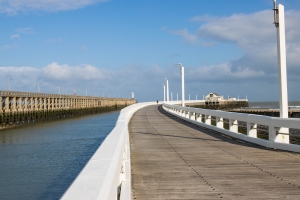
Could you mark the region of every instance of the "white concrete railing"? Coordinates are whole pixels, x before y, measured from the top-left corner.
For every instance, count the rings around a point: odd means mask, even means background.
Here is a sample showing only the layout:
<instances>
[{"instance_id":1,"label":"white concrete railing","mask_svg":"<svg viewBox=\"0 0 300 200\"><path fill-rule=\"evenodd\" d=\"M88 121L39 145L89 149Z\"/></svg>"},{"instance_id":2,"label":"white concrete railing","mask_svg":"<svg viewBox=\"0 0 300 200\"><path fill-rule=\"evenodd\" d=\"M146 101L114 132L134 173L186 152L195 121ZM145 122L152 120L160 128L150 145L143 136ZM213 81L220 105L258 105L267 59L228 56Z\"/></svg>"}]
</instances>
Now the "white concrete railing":
<instances>
[{"instance_id":1,"label":"white concrete railing","mask_svg":"<svg viewBox=\"0 0 300 200\"><path fill-rule=\"evenodd\" d=\"M282 118L272 117L249 114L227 112L216 110L200 109L198 108L184 107L168 104L163 104L163 109L172 114L188 121L195 124L214 130L233 137L263 146L271 148L284 150L296 152L300 152L300 145L289 144L289 136L288 132L289 128L300 129L300 119ZM257 138L257 125L263 125L268 127L269 140ZM242 134L238 132L238 121L247 122L247 135ZM224 128L224 119L229 119L229 130ZM211 125L212 117L215 117L216 121L216 125ZM204 119L204 122L201 120Z\"/></svg>"},{"instance_id":2,"label":"white concrete railing","mask_svg":"<svg viewBox=\"0 0 300 200\"><path fill-rule=\"evenodd\" d=\"M143 107L156 104L156 102L150 103L140 103L132 105L121 110L120 114L115 127L103 142L71 185L61 198L63 200L80 200L84 199L93 200L116 200L119 192L121 189L120 196L120 200L127 200L131 199L131 180L130 157L130 148L128 128L128 123L135 112Z\"/></svg>"}]
</instances>

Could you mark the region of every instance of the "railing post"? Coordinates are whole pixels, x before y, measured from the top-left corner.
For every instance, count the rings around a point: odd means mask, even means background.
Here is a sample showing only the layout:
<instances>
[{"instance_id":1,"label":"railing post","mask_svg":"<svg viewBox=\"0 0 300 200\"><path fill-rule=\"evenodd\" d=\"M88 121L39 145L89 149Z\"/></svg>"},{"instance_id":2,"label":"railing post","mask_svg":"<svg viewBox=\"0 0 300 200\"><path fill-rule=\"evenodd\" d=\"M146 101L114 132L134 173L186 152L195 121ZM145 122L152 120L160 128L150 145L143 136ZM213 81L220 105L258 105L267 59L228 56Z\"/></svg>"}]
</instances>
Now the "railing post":
<instances>
[{"instance_id":1,"label":"railing post","mask_svg":"<svg viewBox=\"0 0 300 200\"><path fill-rule=\"evenodd\" d=\"M229 130L233 132L238 133L238 121L234 119L229 119Z\"/></svg>"},{"instance_id":2,"label":"railing post","mask_svg":"<svg viewBox=\"0 0 300 200\"><path fill-rule=\"evenodd\" d=\"M250 138L251 137L257 138L257 124L253 123L247 122L247 134Z\"/></svg>"},{"instance_id":3,"label":"railing post","mask_svg":"<svg viewBox=\"0 0 300 200\"><path fill-rule=\"evenodd\" d=\"M283 143L289 144L289 135L279 134L282 133L286 133L286 129L287 129L289 128L279 127L275 127L272 125L272 121L271 120L271 125L269 127L269 140L274 142Z\"/></svg>"},{"instance_id":4,"label":"railing post","mask_svg":"<svg viewBox=\"0 0 300 200\"><path fill-rule=\"evenodd\" d=\"M211 115L205 115L205 123L209 125L211 125Z\"/></svg>"},{"instance_id":5,"label":"railing post","mask_svg":"<svg viewBox=\"0 0 300 200\"><path fill-rule=\"evenodd\" d=\"M196 117L196 121L201 122L202 122L202 114L200 113L198 113Z\"/></svg>"},{"instance_id":6,"label":"railing post","mask_svg":"<svg viewBox=\"0 0 300 200\"><path fill-rule=\"evenodd\" d=\"M223 118L221 117L217 117L216 115L216 125L219 129L220 128L224 129L224 125Z\"/></svg>"}]
</instances>

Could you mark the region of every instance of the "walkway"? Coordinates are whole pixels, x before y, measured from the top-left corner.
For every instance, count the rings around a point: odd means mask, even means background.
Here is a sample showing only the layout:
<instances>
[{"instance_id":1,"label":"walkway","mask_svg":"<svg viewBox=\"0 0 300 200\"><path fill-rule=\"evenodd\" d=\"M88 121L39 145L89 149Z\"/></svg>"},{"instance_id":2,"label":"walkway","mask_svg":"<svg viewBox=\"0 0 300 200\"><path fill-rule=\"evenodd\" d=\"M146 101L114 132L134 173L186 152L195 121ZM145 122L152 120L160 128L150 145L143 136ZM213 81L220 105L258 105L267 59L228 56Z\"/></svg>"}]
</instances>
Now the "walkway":
<instances>
[{"instance_id":1,"label":"walkway","mask_svg":"<svg viewBox=\"0 0 300 200\"><path fill-rule=\"evenodd\" d=\"M129 125L130 133L131 153L132 175L132 199L240 199L300 199L300 154L270 150L246 143L197 126L181 120L164 112L161 107L153 106L149 106L138 111L133 117Z\"/></svg>"}]
</instances>

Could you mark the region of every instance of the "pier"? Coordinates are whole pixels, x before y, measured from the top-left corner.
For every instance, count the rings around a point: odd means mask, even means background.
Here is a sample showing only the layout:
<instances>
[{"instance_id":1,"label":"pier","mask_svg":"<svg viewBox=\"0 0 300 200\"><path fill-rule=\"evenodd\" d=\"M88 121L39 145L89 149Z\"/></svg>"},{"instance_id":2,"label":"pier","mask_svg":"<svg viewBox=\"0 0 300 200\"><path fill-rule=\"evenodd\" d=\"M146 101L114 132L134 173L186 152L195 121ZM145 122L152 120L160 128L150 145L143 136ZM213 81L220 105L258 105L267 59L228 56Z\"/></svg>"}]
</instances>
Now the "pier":
<instances>
[{"instance_id":1,"label":"pier","mask_svg":"<svg viewBox=\"0 0 300 200\"><path fill-rule=\"evenodd\" d=\"M82 96L58 94L36 93L28 92L6 91L0 91L0 124L2 127L6 127L14 125L25 124L38 121L44 121L63 118L73 116L79 116L92 113L96 113L120 109L132 104L136 103L136 99L122 98L113 98L90 96Z\"/></svg>"},{"instance_id":2,"label":"pier","mask_svg":"<svg viewBox=\"0 0 300 200\"><path fill-rule=\"evenodd\" d=\"M129 125L131 154L132 176L132 199L300 199L300 170L298 166L300 163L300 158L298 154L267 148L230 137L212 130L197 126L165 112L160 106L148 106L136 112Z\"/></svg>"}]
</instances>

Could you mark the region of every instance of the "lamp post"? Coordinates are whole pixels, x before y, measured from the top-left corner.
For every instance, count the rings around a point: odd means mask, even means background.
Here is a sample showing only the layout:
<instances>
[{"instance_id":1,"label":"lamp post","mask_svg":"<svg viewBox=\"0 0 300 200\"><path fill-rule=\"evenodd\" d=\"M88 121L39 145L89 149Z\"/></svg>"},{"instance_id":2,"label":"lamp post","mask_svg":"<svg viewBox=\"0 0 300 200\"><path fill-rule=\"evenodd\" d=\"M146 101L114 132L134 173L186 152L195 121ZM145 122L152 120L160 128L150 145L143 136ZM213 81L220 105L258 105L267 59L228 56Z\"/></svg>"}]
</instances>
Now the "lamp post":
<instances>
[{"instance_id":1,"label":"lamp post","mask_svg":"<svg viewBox=\"0 0 300 200\"><path fill-rule=\"evenodd\" d=\"M288 102L287 87L287 83L286 62L286 54L285 33L285 27L284 10L284 6L280 4L277 7L276 2L276 0L274 0L274 23L276 28L277 34L277 51L278 59L279 91L279 95L280 113L280 117L283 118L288 118Z\"/></svg>"},{"instance_id":2,"label":"lamp post","mask_svg":"<svg viewBox=\"0 0 300 200\"><path fill-rule=\"evenodd\" d=\"M40 87L41 83L38 83L38 93L40 93Z\"/></svg>"},{"instance_id":3,"label":"lamp post","mask_svg":"<svg viewBox=\"0 0 300 200\"><path fill-rule=\"evenodd\" d=\"M197 94L196 96L196 101L197 99Z\"/></svg>"},{"instance_id":4,"label":"lamp post","mask_svg":"<svg viewBox=\"0 0 300 200\"><path fill-rule=\"evenodd\" d=\"M184 68L181 63L177 63L179 64L175 64L180 66L180 70L182 77L182 107L186 106L185 105L185 99L184 94L185 96L184 85Z\"/></svg>"},{"instance_id":5,"label":"lamp post","mask_svg":"<svg viewBox=\"0 0 300 200\"><path fill-rule=\"evenodd\" d=\"M190 100L190 93L189 95L189 102Z\"/></svg>"},{"instance_id":6,"label":"lamp post","mask_svg":"<svg viewBox=\"0 0 300 200\"><path fill-rule=\"evenodd\" d=\"M86 97L88 93L87 89L86 88Z\"/></svg>"},{"instance_id":7,"label":"lamp post","mask_svg":"<svg viewBox=\"0 0 300 200\"><path fill-rule=\"evenodd\" d=\"M60 95L60 90L61 86L59 86L59 93Z\"/></svg>"},{"instance_id":8,"label":"lamp post","mask_svg":"<svg viewBox=\"0 0 300 200\"><path fill-rule=\"evenodd\" d=\"M164 93L164 103L166 101L165 96L166 91L165 90L165 86L166 85L162 84L163 85Z\"/></svg>"},{"instance_id":9,"label":"lamp post","mask_svg":"<svg viewBox=\"0 0 300 200\"><path fill-rule=\"evenodd\" d=\"M178 92L177 94L177 102L178 100Z\"/></svg>"},{"instance_id":10,"label":"lamp post","mask_svg":"<svg viewBox=\"0 0 300 200\"><path fill-rule=\"evenodd\" d=\"M10 92L10 83L12 79L9 79L8 82L8 89Z\"/></svg>"},{"instance_id":11,"label":"lamp post","mask_svg":"<svg viewBox=\"0 0 300 200\"><path fill-rule=\"evenodd\" d=\"M288 98L287 83L286 60L286 48L285 29L284 6L280 4L277 7L276 2L276 0L274 0L274 23L276 28L277 36L277 45L278 67L278 71L279 93L279 98L280 114L280 118L288 118ZM289 143L289 135L285 135L289 133L289 129L287 128L280 128L280 130L278 130L278 133L286 133L284 134L277 134L276 136L276 133L272 134L270 139L276 141L276 142Z\"/></svg>"},{"instance_id":12,"label":"lamp post","mask_svg":"<svg viewBox=\"0 0 300 200\"><path fill-rule=\"evenodd\" d=\"M166 94L167 92L166 98L167 103L169 100L169 87L168 80L169 79L165 78L166 82Z\"/></svg>"}]
</instances>

